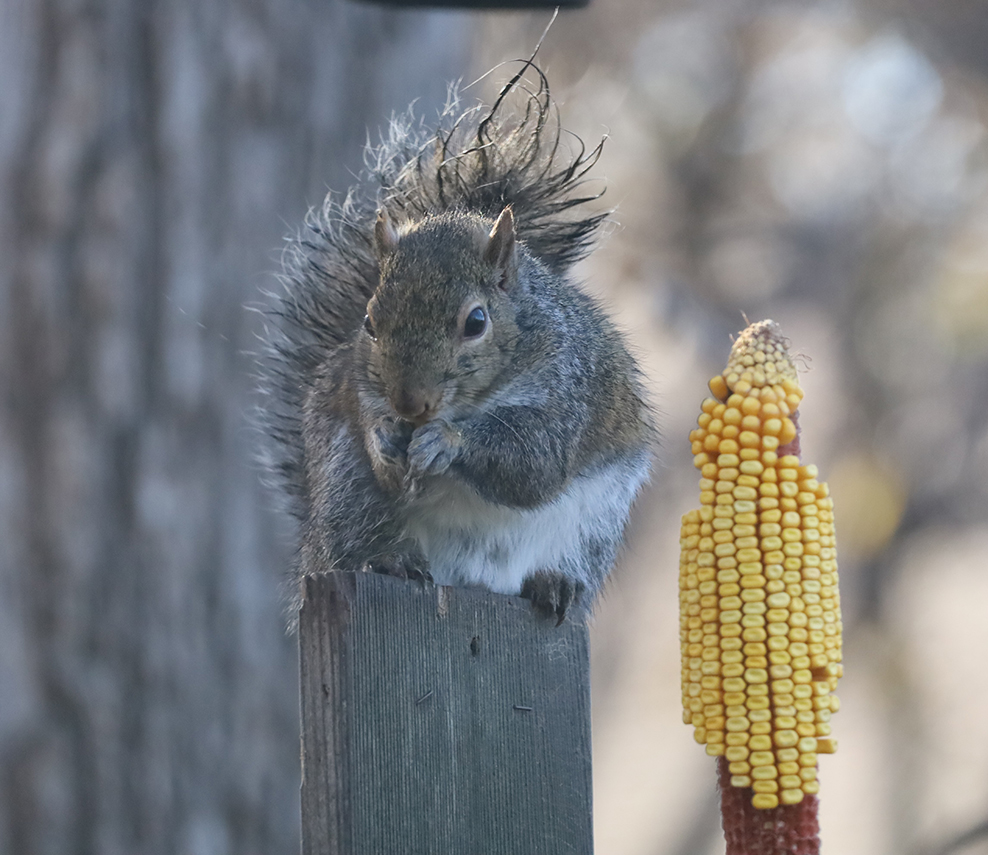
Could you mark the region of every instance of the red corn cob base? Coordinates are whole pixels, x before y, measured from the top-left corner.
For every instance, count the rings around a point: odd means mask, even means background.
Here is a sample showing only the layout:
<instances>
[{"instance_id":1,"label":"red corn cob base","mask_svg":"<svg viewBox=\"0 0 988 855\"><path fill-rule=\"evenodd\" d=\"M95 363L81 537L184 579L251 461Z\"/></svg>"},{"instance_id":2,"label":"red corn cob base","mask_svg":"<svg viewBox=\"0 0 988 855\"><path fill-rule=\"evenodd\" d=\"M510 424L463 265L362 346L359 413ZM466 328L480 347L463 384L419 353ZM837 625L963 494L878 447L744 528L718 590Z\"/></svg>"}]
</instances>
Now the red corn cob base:
<instances>
[{"instance_id":1,"label":"red corn cob base","mask_svg":"<svg viewBox=\"0 0 988 855\"><path fill-rule=\"evenodd\" d=\"M820 855L818 812L818 798L814 795L806 795L799 805L784 805L771 809L757 809L751 805L752 789L731 786L727 759L722 756L717 758L723 828L726 841L726 855Z\"/></svg>"}]
</instances>

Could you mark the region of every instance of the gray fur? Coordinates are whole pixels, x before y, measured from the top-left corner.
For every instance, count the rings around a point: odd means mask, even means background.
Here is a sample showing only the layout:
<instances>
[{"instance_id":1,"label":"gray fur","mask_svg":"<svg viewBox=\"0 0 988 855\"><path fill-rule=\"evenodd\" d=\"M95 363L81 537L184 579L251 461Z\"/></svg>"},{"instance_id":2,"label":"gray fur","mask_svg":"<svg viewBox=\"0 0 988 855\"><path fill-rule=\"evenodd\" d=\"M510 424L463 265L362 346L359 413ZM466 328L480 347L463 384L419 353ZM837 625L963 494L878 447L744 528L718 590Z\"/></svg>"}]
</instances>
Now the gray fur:
<instances>
[{"instance_id":1,"label":"gray fur","mask_svg":"<svg viewBox=\"0 0 988 855\"><path fill-rule=\"evenodd\" d=\"M365 567L415 578L433 572L442 584L477 584L530 597L541 610L562 616L576 597L591 602L615 560L632 500L647 476L653 430L635 364L609 320L591 298L563 279L568 267L586 252L603 215L572 216L572 210L590 197L574 194L601 148L564 158L548 89L536 68L541 84L535 93L522 93L516 76L489 110L447 108L439 129L429 134L409 121L393 123L390 137L367 152L368 173L340 204L330 197L286 254L284 292L270 310L269 359L265 367L265 421L272 443L268 462L286 490L300 525L299 574ZM482 334L470 336L462 318L479 306L486 321ZM524 102L521 120L506 114L509 94Z\"/></svg>"}]
</instances>

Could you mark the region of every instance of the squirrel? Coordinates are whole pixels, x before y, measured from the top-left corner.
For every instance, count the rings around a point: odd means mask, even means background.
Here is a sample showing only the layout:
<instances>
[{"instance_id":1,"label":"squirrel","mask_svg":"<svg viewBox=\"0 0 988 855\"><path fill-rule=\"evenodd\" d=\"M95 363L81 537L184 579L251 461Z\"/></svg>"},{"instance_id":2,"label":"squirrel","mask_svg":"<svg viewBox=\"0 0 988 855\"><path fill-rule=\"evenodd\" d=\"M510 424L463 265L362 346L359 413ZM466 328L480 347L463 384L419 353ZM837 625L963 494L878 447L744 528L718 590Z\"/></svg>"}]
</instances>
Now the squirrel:
<instances>
[{"instance_id":1,"label":"squirrel","mask_svg":"<svg viewBox=\"0 0 988 855\"><path fill-rule=\"evenodd\" d=\"M608 213L571 216L570 210L599 196L575 194L604 145L563 155L558 119L545 76L529 59L490 106L462 110L454 92L433 131L409 116L392 120L389 136L365 151L366 170L341 203L331 193L320 211L309 213L306 234L292 241L286 254L283 292L269 310L266 424L272 441L268 463L286 490L301 530L296 565L298 576L335 570L367 570L444 585L476 586L529 599L537 612L560 623L571 608L587 612L616 559L631 505L649 475L654 426L636 363L614 325L593 299L565 278L571 265L590 251L591 239ZM526 91L518 84L528 66L538 75L539 87ZM521 114L509 114L509 94L525 100Z\"/></svg>"}]
</instances>

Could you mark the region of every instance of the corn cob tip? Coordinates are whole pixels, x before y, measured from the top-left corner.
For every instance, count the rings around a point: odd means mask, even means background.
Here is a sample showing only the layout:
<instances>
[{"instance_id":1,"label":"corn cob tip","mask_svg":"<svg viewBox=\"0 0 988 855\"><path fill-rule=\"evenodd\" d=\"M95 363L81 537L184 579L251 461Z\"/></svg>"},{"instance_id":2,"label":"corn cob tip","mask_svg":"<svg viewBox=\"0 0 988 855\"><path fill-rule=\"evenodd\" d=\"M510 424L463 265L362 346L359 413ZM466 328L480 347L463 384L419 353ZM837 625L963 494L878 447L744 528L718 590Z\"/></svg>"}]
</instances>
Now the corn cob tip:
<instances>
[{"instance_id":1,"label":"corn cob tip","mask_svg":"<svg viewBox=\"0 0 988 855\"><path fill-rule=\"evenodd\" d=\"M775 321L768 319L750 325L739 334L732 347L726 367L722 373L710 381L710 391L719 402L726 403L731 394L749 395L753 388L759 391L753 396L753 401L776 403L785 402L790 411L795 411L802 396L798 383L796 368L789 354L789 342L782 334L781 329ZM799 397L792 402L787 399L790 394L795 394Z\"/></svg>"}]
</instances>

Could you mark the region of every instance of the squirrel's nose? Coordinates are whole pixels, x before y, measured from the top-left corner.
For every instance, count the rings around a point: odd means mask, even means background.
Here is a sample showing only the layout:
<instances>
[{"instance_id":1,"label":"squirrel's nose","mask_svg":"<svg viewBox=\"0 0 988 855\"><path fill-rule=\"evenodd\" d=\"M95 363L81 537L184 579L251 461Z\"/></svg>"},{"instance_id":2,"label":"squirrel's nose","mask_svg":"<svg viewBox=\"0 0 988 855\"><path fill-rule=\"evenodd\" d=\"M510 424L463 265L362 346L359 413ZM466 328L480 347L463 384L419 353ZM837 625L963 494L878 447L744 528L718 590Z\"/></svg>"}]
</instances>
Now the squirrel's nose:
<instances>
[{"instance_id":1,"label":"squirrel's nose","mask_svg":"<svg viewBox=\"0 0 988 855\"><path fill-rule=\"evenodd\" d=\"M392 399L392 405L396 413L401 417L409 421L420 423L424 423L433 417L438 409L440 394L438 390L411 389L399 389Z\"/></svg>"}]
</instances>

